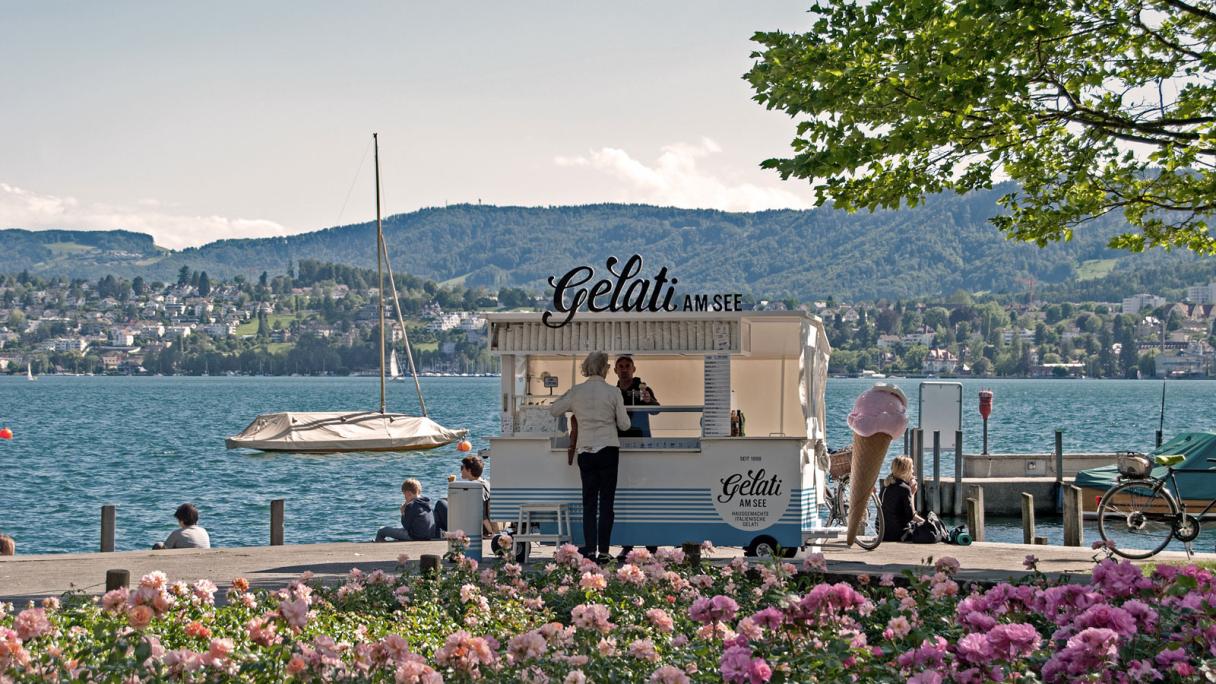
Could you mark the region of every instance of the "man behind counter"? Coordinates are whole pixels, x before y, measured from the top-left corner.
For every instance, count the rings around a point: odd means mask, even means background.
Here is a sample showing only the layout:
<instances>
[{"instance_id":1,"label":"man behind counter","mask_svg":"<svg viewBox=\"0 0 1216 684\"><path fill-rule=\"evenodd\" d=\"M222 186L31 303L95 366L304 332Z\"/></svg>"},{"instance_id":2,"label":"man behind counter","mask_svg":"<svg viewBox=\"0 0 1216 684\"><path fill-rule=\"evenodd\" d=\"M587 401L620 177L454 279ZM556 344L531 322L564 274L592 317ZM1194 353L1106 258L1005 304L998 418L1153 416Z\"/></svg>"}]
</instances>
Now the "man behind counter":
<instances>
[{"instance_id":1,"label":"man behind counter","mask_svg":"<svg viewBox=\"0 0 1216 684\"><path fill-rule=\"evenodd\" d=\"M655 406L659 405L652 390L635 375L636 369L633 357L624 354L615 361L614 371L618 379L617 386L621 393L626 406ZM630 412L631 426L629 430L620 432L618 436L629 437L651 437L651 433L649 420L650 414L646 412Z\"/></svg>"},{"instance_id":2,"label":"man behind counter","mask_svg":"<svg viewBox=\"0 0 1216 684\"><path fill-rule=\"evenodd\" d=\"M621 355L615 362L614 371L618 379L617 386L621 393L626 406L655 406L660 405L651 389L635 375L636 367L633 358L627 355ZM649 420L650 414L646 412L630 412L631 426L629 430L617 432L622 437L652 437ZM634 546L623 546L618 561L623 562ZM657 552L657 546L648 546L647 549L652 553Z\"/></svg>"}]
</instances>

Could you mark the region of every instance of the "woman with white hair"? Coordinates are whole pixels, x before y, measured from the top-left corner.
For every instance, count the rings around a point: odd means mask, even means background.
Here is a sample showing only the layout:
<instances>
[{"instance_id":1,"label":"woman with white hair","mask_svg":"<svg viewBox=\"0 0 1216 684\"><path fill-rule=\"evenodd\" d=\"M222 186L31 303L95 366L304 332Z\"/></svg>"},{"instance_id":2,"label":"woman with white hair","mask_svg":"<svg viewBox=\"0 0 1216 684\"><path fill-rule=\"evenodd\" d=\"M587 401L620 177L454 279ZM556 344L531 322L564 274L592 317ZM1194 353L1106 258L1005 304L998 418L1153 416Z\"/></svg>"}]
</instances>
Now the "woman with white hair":
<instances>
[{"instance_id":1,"label":"woman with white hair","mask_svg":"<svg viewBox=\"0 0 1216 684\"><path fill-rule=\"evenodd\" d=\"M550 410L552 415L560 416L568 412L573 413L578 425L575 449L577 453L582 485L584 546L579 550L586 556L602 563L610 562L609 547L614 518L614 503L619 462L619 446L618 431L629 430L631 423L620 391L605 380L609 367L609 359L606 353L597 351L588 355L581 364L581 372L588 380L573 387L554 402Z\"/></svg>"}]
</instances>

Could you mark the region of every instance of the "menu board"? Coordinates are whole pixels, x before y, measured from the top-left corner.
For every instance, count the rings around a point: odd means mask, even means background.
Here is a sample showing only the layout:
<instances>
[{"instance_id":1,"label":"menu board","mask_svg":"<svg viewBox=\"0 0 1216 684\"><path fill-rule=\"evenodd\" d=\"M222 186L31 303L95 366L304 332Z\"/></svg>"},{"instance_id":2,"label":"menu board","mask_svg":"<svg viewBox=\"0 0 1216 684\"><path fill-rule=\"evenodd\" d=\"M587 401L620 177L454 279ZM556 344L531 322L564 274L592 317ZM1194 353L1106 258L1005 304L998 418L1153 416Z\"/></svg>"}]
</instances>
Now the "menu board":
<instances>
[{"instance_id":1,"label":"menu board","mask_svg":"<svg viewBox=\"0 0 1216 684\"><path fill-rule=\"evenodd\" d=\"M704 366L704 405L702 435L706 437L730 437L730 401L731 397L730 372L730 355L706 355Z\"/></svg>"}]
</instances>

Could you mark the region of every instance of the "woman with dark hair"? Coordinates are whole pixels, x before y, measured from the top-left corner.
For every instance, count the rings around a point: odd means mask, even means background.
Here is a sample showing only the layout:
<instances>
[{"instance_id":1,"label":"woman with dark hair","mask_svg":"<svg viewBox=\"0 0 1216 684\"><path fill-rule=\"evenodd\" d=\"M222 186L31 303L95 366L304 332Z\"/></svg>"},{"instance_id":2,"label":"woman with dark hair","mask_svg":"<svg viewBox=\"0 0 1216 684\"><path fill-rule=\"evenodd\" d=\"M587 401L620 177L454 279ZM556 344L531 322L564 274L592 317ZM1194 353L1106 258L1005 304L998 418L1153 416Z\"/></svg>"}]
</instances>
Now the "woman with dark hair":
<instances>
[{"instance_id":1,"label":"woman with dark hair","mask_svg":"<svg viewBox=\"0 0 1216 684\"><path fill-rule=\"evenodd\" d=\"M153 549L198 548L205 549L210 548L209 536L206 530L198 525L199 513L196 507L190 503L183 503L176 510L174 515L180 528L171 532L163 543L159 542L153 545Z\"/></svg>"},{"instance_id":2,"label":"woman with dark hair","mask_svg":"<svg viewBox=\"0 0 1216 684\"><path fill-rule=\"evenodd\" d=\"M579 466L582 486L584 546L579 550L587 557L603 564L612 561L609 553L619 461L619 446L618 431L629 430L631 424L620 390L604 381L610 366L607 354L597 351L588 355L581 364L581 373L587 380L571 388L550 407L552 416L560 416L568 412L573 413L578 425L575 448Z\"/></svg>"}]
</instances>

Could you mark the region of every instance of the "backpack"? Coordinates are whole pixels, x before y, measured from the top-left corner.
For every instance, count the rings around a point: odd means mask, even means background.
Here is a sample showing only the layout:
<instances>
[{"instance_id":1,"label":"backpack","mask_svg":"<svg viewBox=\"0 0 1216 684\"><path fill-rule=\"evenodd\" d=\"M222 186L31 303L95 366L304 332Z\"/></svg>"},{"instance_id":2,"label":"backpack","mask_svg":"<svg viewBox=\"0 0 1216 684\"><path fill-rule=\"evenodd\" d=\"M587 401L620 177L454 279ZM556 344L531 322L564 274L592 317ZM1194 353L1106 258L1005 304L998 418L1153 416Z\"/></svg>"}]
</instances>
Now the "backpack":
<instances>
[{"instance_id":1,"label":"backpack","mask_svg":"<svg viewBox=\"0 0 1216 684\"><path fill-rule=\"evenodd\" d=\"M950 537L948 531L936 513L931 511L926 515L924 523L909 522L901 537L901 542L924 544L941 543Z\"/></svg>"}]
</instances>

